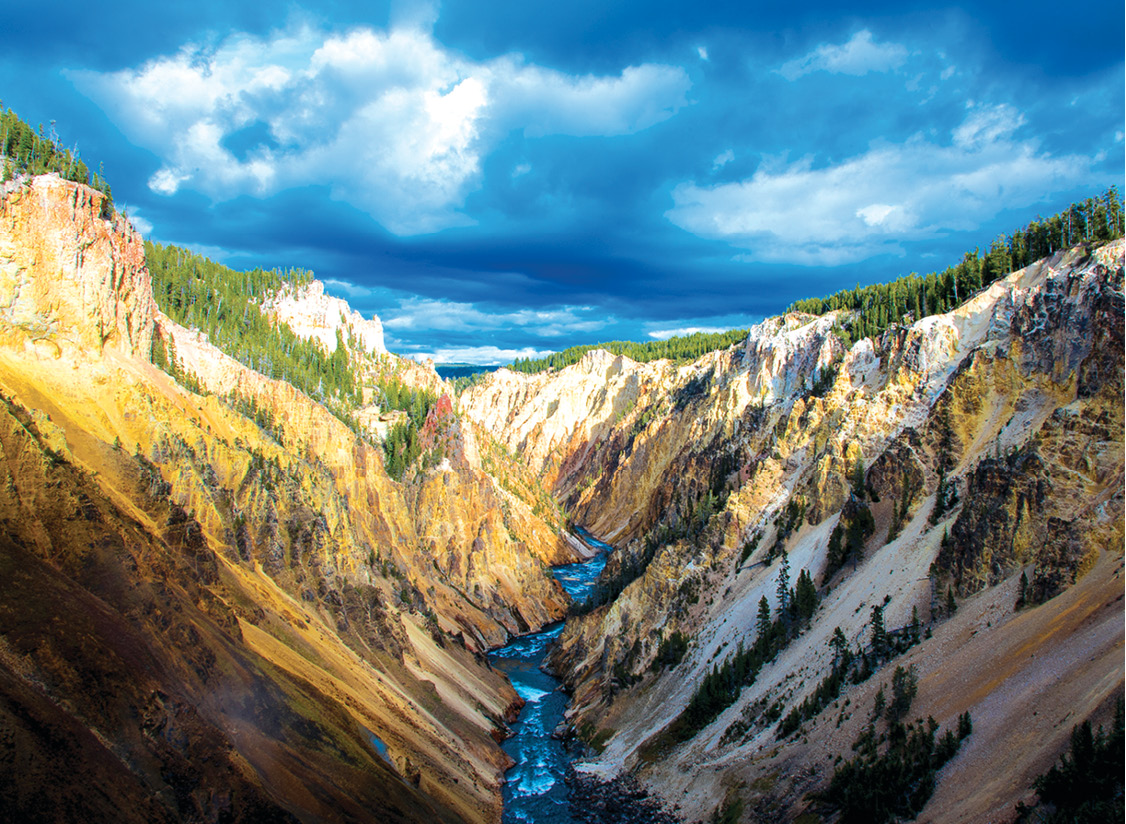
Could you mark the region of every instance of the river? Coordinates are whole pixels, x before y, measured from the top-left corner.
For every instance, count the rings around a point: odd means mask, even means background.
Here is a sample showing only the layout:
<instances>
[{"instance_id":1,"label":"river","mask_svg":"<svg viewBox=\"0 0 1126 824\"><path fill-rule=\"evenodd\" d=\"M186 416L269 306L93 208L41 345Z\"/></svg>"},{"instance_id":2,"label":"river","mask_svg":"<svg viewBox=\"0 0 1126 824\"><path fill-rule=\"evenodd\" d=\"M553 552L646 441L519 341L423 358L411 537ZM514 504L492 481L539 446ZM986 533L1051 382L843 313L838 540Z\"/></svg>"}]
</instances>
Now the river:
<instances>
[{"instance_id":1,"label":"river","mask_svg":"<svg viewBox=\"0 0 1126 824\"><path fill-rule=\"evenodd\" d=\"M503 744L504 749L517 763L505 775L503 823L510 824L529 822L536 824L572 824L574 820L569 813L568 790L563 778L573 757L551 733L563 719L568 697L559 688L561 682L540 670L548 645L561 634L564 625L560 622L532 635L524 636L491 653L494 666L507 674L517 692L527 702L512 727L514 735ZM579 530L585 543L603 551L590 561L553 568L553 574L572 598L578 601L584 600L606 563L606 554L612 547Z\"/></svg>"}]
</instances>

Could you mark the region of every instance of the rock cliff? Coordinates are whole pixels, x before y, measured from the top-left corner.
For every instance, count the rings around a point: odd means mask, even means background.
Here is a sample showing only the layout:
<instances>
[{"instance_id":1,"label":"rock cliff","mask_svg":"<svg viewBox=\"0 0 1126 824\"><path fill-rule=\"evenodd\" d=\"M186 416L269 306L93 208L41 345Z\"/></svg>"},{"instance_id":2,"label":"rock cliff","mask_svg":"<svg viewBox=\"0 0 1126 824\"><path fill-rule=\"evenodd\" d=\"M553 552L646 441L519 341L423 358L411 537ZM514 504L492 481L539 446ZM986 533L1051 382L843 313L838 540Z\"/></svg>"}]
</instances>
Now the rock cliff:
<instances>
[{"instance_id":1,"label":"rock cliff","mask_svg":"<svg viewBox=\"0 0 1126 824\"><path fill-rule=\"evenodd\" d=\"M98 193L52 177L6 186L0 206L0 250L4 307L0 315L0 440L3 594L0 604L0 715L13 736L1 745L20 762L4 757L3 808L103 820L121 809L122 820L259 820L500 821L500 784L509 760L497 744L521 701L504 678L491 670L480 651L562 615L567 599L544 565L563 541L531 507L481 468L478 439L456 419L435 420L430 436L445 438L446 461L397 483L384 472L382 450L291 386L253 372L154 310L141 240L124 221L101 221ZM177 353L177 365L200 391L190 391L148 361L154 332Z\"/></svg>"},{"instance_id":2,"label":"rock cliff","mask_svg":"<svg viewBox=\"0 0 1126 824\"><path fill-rule=\"evenodd\" d=\"M367 321L344 300L325 295L323 282L314 280L300 289L287 288L264 301L261 310L269 316L287 324L299 337L318 340L328 352L336 351L339 334L346 341L353 339L365 354L386 354L382 323L376 315Z\"/></svg>"},{"instance_id":3,"label":"rock cliff","mask_svg":"<svg viewBox=\"0 0 1126 824\"><path fill-rule=\"evenodd\" d=\"M698 820L736 797L762 818L793 818L810 809L805 793L825 787L835 756L848 756L886 672L882 670L801 725L799 736L778 734L779 718L810 697L833 666L830 638L838 626L853 645L864 646L873 605L898 632L916 618L933 634L895 663L915 667L920 681L915 712L945 725L972 709L976 738L948 768L924 820L986 820L1006 814L1064 746L1072 723L1106 708L1121 688L1123 499L1123 243L1099 248L1069 250L998 281L954 310L846 347L832 329L837 318L790 315L754 327L744 343L687 365L637 364L599 352L557 373L525 376L502 372L462 396L462 409L543 470L577 522L621 546L604 574L600 607L569 621L551 661L573 690L571 726L606 749L579 768L605 777L632 772L688 820ZM783 562L794 579L807 570L820 588L820 604L811 621L718 716L687 737L668 732L710 671L756 640L760 599L777 615ZM683 660L671 667L663 656L675 634L691 640ZM955 787L976 771L995 776L985 783ZM1028 581L1017 611L1019 576ZM947 589L958 613L946 610Z\"/></svg>"},{"instance_id":4,"label":"rock cliff","mask_svg":"<svg viewBox=\"0 0 1126 824\"><path fill-rule=\"evenodd\" d=\"M45 175L27 182L9 181L0 188L0 317L6 324L24 329L35 340L62 338L81 346L99 350L108 344L143 359L149 356L155 307L142 244L129 222L116 217L108 222L100 217L104 196L96 190L60 179L57 175Z\"/></svg>"}]
</instances>

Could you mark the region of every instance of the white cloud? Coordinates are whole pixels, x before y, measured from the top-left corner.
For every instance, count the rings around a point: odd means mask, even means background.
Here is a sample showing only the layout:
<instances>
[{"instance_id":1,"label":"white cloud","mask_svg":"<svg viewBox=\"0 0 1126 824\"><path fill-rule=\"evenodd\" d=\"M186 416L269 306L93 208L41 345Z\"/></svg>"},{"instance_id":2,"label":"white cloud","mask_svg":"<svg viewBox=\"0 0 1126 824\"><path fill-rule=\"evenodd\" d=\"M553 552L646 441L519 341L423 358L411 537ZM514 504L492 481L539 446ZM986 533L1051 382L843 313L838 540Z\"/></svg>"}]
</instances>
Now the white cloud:
<instances>
[{"instance_id":1,"label":"white cloud","mask_svg":"<svg viewBox=\"0 0 1126 824\"><path fill-rule=\"evenodd\" d=\"M674 115L686 102L690 82L683 68L650 64L625 67L618 76L574 76L524 62L518 55L475 62L444 48L429 32L437 9L435 3L402 3L389 31L359 28L341 34L304 27L262 38L236 34L213 48L193 44L137 68L108 73L81 71L68 74L80 88L103 107L132 141L156 153L163 165L149 180L151 190L168 196L189 187L219 200L245 194L264 196L289 187L328 184L334 196L366 211L393 232L407 236L471 222L459 210L467 193L479 182L483 158L501 137L519 128L527 135L612 136L640 131Z\"/></svg>"},{"instance_id":2,"label":"white cloud","mask_svg":"<svg viewBox=\"0 0 1126 824\"><path fill-rule=\"evenodd\" d=\"M189 176L185 174L178 174L167 168L163 168L159 170L149 179L148 184L151 190L159 194L168 195L172 195L178 190L179 186L183 181L187 180Z\"/></svg>"},{"instance_id":3,"label":"white cloud","mask_svg":"<svg viewBox=\"0 0 1126 824\"><path fill-rule=\"evenodd\" d=\"M134 229L146 237L151 235L154 227L152 223L140 215L136 209L128 210L128 218Z\"/></svg>"},{"instance_id":4,"label":"white cloud","mask_svg":"<svg viewBox=\"0 0 1126 824\"><path fill-rule=\"evenodd\" d=\"M508 57L492 62L490 69L497 96L495 117L510 128L521 128L527 137L562 135L583 137L624 135L643 130L670 117L687 104L686 94L691 84L683 68L651 64L626 67L619 77L574 76L524 63L521 58Z\"/></svg>"},{"instance_id":5,"label":"white cloud","mask_svg":"<svg viewBox=\"0 0 1126 824\"><path fill-rule=\"evenodd\" d=\"M576 332L593 332L614 321L591 306L565 306L555 309L523 309L513 312L488 313L469 303L414 297L400 299L398 308L382 312L384 327L391 330L427 330L451 332L480 332L517 327L528 333L541 337L548 338Z\"/></svg>"},{"instance_id":6,"label":"white cloud","mask_svg":"<svg viewBox=\"0 0 1126 824\"><path fill-rule=\"evenodd\" d=\"M1025 121L1024 116L1011 106L1003 104L995 106L987 106L973 107L964 122L953 131L954 144L961 147L971 148L994 143L1013 134Z\"/></svg>"},{"instance_id":7,"label":"white cloud","mask_svg":"<svg viewBox=\"0 0 1126 824\"><path fill-rule=\"evenodd\" d=\"M704 61L709 61L709 56L707 48L703 46L697 47L697 52L700 59Z\"/></svg>"},{"instance_id":8,"label":"white cloud","mask_svg":"<svg viewBox=\"0 0 1126 824\"><path fill-rule=\"evenodd\" d=\"M829 166L815 167L812 158L772 168L766 163L748 180L709 187L684 182L673 190L674 207L665 214L674 224L703 237L722 239L746 251L739 259L790 262L809 265L833 265L856 261L884 253L902 253L902 242L926 238L951 230L968 230L1003 209L1032 205L1054 190L1078 184L1090 171L1090 159L1074 155L1055 157L1040 150L1036 142L1015 140L1013 133L1024 119L1011 106L978 107L952 132L950 145L941 145L918 135L901 144L876 143L866 153Z\"/></svg>"},{"instance_id":9,"label":"white cloud","mask_svg":"<svg viewBox=\"0 0 1126 824\"><path fill-rule=\"evenodd\" d=\"M856 215L862 219L869 226L881 226L887 223L889 217L899 211L897 207L886 204L871 204L867 206L857 210Z\"/></svg>"},{"instance_id":10,"label":"white cloud","mask_svg":"<svg viewBox=\"0 0 1126 824\"><path fill-rule=\"evenodd\" d=\"M372 296L373 292L371 288L365 287L351 282L338 279L327 278L322 282L332 291L337 291L345 293L350 298L359 298Z\"/></svg>"},{"instance_id":11,"label":"white cloud","mask_svg":"<svg viewBox=\"0 0 1126 824\"><path fill-rule=\"evenodd\" d=\"M490 345L477 347L459 347L439 348L430 352L413 353L408 356L417 360L429 359L437 363L465 363L475 365L492 365L509 363L518 358L541 358L550 354L555 350L539 350L529 347L518 349L504 349Z\"/></svg>"},{"instance_id":12,"label":"white cloud","mask_svg":"<svg viewBox=\"0 0 1126 824\"><path fill-rule=\"evenodd\" d=\"M783 64L777 72L792 81L816 71L826 71L832 73L858 76L873 72L885 72L897 68L905 62L908 52L904 46L894 43L877 43L868 29L856 32L846 43L840 45L822 44L806 55Z\"/></svg>"},{"instance_id":13,"label":"white cloud","mask_svg":"<svg viewBox=\"0 0 1126 824\"><path fill-rule=\"evenodd\" d=\"M687 326L678 328L655 330L647 332L649 337L659 340L666 340L673 337L683 336L701 333L716 333L728 331L730 327L713 327Z\"/></svg>"},{"instance_id":14,"label":"white cloud","mask_svg":"<svg viewBox=\"0 0 1126 824\"><path fill-rule=\"evenodd\" d=\"M717 155L713 163L713 168L716 169L722 168L726 164L734 159L734 151L730 148Z\"/></svg>"}]
</instances>

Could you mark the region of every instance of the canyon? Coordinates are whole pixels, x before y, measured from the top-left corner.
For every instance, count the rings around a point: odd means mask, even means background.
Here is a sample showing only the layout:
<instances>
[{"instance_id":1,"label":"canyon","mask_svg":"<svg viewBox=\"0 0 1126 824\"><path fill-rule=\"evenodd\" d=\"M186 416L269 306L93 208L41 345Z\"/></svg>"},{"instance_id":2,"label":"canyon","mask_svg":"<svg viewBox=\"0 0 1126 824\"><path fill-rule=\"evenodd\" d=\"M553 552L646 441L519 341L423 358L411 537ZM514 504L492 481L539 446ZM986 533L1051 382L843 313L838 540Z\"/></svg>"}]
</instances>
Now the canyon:
<instances>
[{"instance_id":1,"label":"canyon","mask_svg":"<svg viewBox=\"0 0 1126 824\"><path fill-rule=\"evenodd\" d=\"M485 449L471 425L434 415L449 444L443 466L406 486L387 477L381 451L289 384L254 373L155 310L140 238L124 220L100 220L100 193L50 176L6 185L2 207L3 345L0 349L0 390L5 400L5 499L4 716L22 763L4 807L31 810L45 786L66 786L58 805L88 810L95 819L120 806L137 820L291 817L301 820L498 820L499 787L510 761L497 744L521 700L481 653L563 615L567 598L544 563L578 559L577 549L479 466ZM175 342L181 365L202 388L191 392L148 361L153 336ZM233 407L232 396L273 412L277 425L267 430ZM77 767L90 772L89 782L70 779Z\"/></svg>"},{"instance_id":2,"label":"canyon","mask_svg":"<svg viewBox=\"0 0 1126 824\"><path fill-rule=\"evenodd\" d=\"M876 604L890 629L920 621L932 630L898 662L917 671L918 695L911 712L945 726L972 711L975 735L943 775L920 820L1004 820L1061 751L1077 718L1109 718L1122 687L1123 493L1123 247L1120 241L1098 249L1066 251L995 283L950 314L929 317L845 349L833 329L838 317L786 315L753 328L745 343L687 365L638 364L597 351L557 375L528 377L502 372L462 396L462 409L543 471L576 520L621 548L607 566L623 570L607 604L569 622L549 660L571 689L570 724L600 750L578 768L603 778L633 774L688 821L705 819L735 797L760 818L792 820L818 811L812 798L864 727L885 671L850 689L790 736L778 735L777 715L806 701L833 667L833 630L863 648ZM822 586L821 602L807 627L712 721L683 743L661 740L712 668L754 641L758 606L764 596L776 613L782 565L809 572ZM872 522L858 556L836 570L829 567L833 532L863 508ZM659 667L660 649L676 635L691 639L684 659L671 670ZM1033 610L1016 609L1020 574L1025 573ZM818 395L812 391L827 368L836 378ZM940 595L949 588L959 603L951 616Z\"/></svg>"},{"instance_id":3,"label":"canyon","mask_svg":"<svg viewBox=\"0 0 1126 824\"><path fill-rule=\"evenodd\" d=\"M839 332L843 312L768 318L738 344L687 363L635 361L597 349L571 367L526 376L502 368L458 393L431 368L387 353L378 319L365 320L317 283L263 299L262 313L331 351L342 344L362 381L389 376L439 396L418 434L429 458L392 478L380 442L388 430L368 385L353 424L289 384L251 369L157 309L141 236L121 217L102 218L102 193L51 175L5 182L0 191L0 581L0 807L30 820L213 821L500 821L508 756L501 747L524 702L487 652L567 619L546 660L569 692L565 737L586 780L635 782L670 815L694 823L737 808L747 820L832 820L822 793L899 666L918 679L910 714L949 729L970 712L974 729L940 773L919 821L1009 820L1085 719L1108 725L1123 687L1123 241L1067 249L995 282L957 307L846 345ZM682 719L711 673L757 642L763 601L787 640L712 716L686 733ZM550 569L594 556L575 526L614 546L589 604L576 609ZM873 667L783 734L778 721L806 705L837 664L836 634ZM791 620L786 601L801 571L816 585L809 616ZM874 609L894 637L914 640L881 655L871 650ZM173 352L182 381L152 363L154 341Z\"/></svg>"}]
</instances>

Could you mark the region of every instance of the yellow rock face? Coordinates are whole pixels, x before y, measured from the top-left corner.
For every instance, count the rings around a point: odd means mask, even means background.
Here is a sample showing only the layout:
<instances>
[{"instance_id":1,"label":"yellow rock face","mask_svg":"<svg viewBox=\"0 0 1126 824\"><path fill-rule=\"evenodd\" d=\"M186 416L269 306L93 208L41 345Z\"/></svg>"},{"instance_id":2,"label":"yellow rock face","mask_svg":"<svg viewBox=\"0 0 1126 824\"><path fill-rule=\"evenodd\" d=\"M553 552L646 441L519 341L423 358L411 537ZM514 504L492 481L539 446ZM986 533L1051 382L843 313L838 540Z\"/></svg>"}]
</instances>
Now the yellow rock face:
<instances>
[{"instance_id":1,"label":"yellow rock face","mask_svg":"<svg viewBox=\"0 0 1126 824\"><path fill-rule=\"evenodd\" d=\"M129 223L123 219L101 220L103 195L90 188L49 175L32 179L28 184L5 183L0 205L0 319L27 331L33 341L50 338L56 346L65 341L99 352L106 344L146 360L149 355L155 306L143 246Z\"/></svg>"},{"instance_id":2,"label":"yellow rock face","mask_svg":"<svg viewBox=\"0 0 1126 824\"><path fill-rule=\"evenodd\" d=\"M287 517L296 517L303 526L267 529L258 544L266 569L283 577L297 554L312 550L317 563L337 573L369 579L372 559L381 570L384 563L419 589L445 629L463 636L471 648L479 650L504 643L510 633L529 631L562 616L566 598L533 548L543 546L548 528L519 501L505 501L487 474L469 464L474 450L455 451L452 459L405 484L394 483L383 470L381 449L357 437L333 415L284 382L267 379L217 351L197 333L186 330L160 316L159 334L172 340L184 368L215 394L252 398L258 408L274 411L280 444L246 460L246 472L256 470L293 493L242 498L243 477L235 476L229 482L238 517L252 524L284 523ZM312 515L286 515L294 495L307 498ZM200 495L200 507L209 508L209 498ZM216 523L222 522L223 513L215 512ZM293 545L292 535L304 536Z\"/></svg>"},{"instance_id":3,"label":"yellow rock face","mask_svg":"<svg viewBox=\"0 0 1126 824\"><path fill-rule=\"evenodd\" d=\"M509 761L497 743L520 700L507 682L484 664L480 651L562 616L566 598L542 561L567 552L566 545L524 499L507 491L479 466L477 441L402 485L386 476L380 445L368 442L290 385L253 372L155 311L140 238L125 223L100 220L100 194L51 177L5 187L0 215L0 394L9 411L1 438L8 488L0 510L17 538L0 562L33 564L37 580L57 574L79 594L76 633L99 598L134 648L163 662L155 675L138 675L141 691L127 690L105 723L135 730L137 764L164 757L142 738L148 692L161 694L162 707L185 704L207 708L182 737L206 742L203 754L239 774L235 797L199 803L257 806L331 819L334 807L371 820L499 821L501 779ZM107 700L96 686L84 695L56 655L31 651L57 643L44 630L11 654L25 673L7 695L49 682L69 707L51 723L78 731L88 703ZM148 362L153 330L176 347L180 363L209 394L189 392ZM142 808L149 820L162 820L162 770L124 768L131 798L158 798ZM251 401L276 423L268 430L236 411L240 401ZM113 639L99 639L84 666L115 653ZM6 603L0 630L19 622L20 603ZM151 606L126 594L139 589L159 591ZM368 739L368 730L386 746L387 764Z\"/></svg>"}]
</instances>

